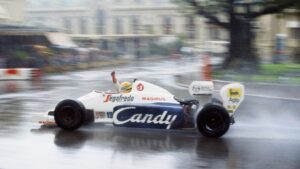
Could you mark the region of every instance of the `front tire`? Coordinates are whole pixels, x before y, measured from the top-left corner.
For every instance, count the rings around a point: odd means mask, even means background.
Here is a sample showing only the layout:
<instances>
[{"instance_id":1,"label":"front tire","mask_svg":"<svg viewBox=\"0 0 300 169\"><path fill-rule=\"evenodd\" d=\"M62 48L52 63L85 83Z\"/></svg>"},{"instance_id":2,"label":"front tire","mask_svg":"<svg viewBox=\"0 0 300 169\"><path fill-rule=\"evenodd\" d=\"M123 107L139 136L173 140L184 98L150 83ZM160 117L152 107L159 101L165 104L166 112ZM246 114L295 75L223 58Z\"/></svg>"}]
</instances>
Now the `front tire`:
<instances>
[{"instance_id":1,"label":"front tire","mask_svg":"<svg viewBox=\"0 0 300 169\"><path fill-rule=\"evenodd\" d=\"M61 128L65 130L73 130L77 129L83 125L85 120L86 112L84 111L86 111L82 103L79 102L74 100L63 100L65 101L61 101L56 107L54 113L54 118L57 125Z\"/></svg>"},{"instance_id":2,"label":"front tire","mask_svg":"<svg viewBox=\"0 0 300 169\"><path fill-rule=\"evenodd\" d=\"M205 136L208 137L213 137L215 138L220 137L225 134L228 130L230 126L230 118L228 112L222 107L218 105L209 104L209 105L204 106L204 108L199 112L196 123L197 123L197 127L200 133Z\"/></svg>"}]
</instances>

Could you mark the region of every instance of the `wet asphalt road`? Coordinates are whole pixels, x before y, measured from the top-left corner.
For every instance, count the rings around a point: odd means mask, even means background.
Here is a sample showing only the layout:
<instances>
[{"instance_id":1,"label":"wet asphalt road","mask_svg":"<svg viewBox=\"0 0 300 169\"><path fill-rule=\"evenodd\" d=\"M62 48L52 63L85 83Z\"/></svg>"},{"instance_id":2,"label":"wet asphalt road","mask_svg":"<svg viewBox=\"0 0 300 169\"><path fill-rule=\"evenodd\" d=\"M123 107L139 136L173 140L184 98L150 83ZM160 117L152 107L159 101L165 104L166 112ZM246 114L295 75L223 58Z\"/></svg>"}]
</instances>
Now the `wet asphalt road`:
<instances>
[{"instance_id":1,"label":"wet asphalt road","mask_svg":"<svg viewBox=\"0 0 300 169\"><path fill-rule=\"evenodd\" d=\"M225 136L219 139L209 139L196 134L194 130L186 131L174 131L115 128L111 126L97 125L88 126L73 132L66 132L54 127L50 128L40 127L37 121L42 118L42 113L52 108L61 100L67 98L76 98L94 89L101 90L113 89L110 79L110 73L112 69L116 70L119 80L130 80L134 78L152 82L166 88L177 96L184 97L189 97L185 88L177 84L181 77L187 76L194 79L199 79L198 73L194 72L200 69L198 61L162 61L158 63L150 63L144 62L127 65L96 70L83 71L47 76L40 82L16 82L10 81L0 82L0 169L6 169L65 168L120 168L124 169L129 168L162 168L167 169L172 168L213 168L220 169L224 168L291 169L300 169L300 100L295 93L299 92L300 87L281 87L282 90L289 89L284 98L279 97L283 93L276 88L272 92L272 85L265 94L260 86L249 86L251 93L246 99L236 114L236 122Z\"/></svg>"}]
</instances>

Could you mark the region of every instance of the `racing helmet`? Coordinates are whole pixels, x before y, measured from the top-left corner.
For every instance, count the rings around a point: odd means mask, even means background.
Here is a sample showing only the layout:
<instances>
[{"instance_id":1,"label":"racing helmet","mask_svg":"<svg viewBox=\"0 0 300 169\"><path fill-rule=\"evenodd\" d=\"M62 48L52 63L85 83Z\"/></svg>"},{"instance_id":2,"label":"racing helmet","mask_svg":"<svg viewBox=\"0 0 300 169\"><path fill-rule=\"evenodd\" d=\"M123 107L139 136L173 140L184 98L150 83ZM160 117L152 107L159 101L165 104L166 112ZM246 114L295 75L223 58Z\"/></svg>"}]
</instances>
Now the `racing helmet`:
<instances>
[{"instance_id":1,"label":"racing helmet","mask_svg":"<svg viewBox=\"0 0 300 169\"><path fill-rule=\"evenodd\" d=\"M132 88L132 84L130 82L126 81L126 82L121 83L120 92L123 93L127 93L131 92Z\"/></svg>"}]
</instances>

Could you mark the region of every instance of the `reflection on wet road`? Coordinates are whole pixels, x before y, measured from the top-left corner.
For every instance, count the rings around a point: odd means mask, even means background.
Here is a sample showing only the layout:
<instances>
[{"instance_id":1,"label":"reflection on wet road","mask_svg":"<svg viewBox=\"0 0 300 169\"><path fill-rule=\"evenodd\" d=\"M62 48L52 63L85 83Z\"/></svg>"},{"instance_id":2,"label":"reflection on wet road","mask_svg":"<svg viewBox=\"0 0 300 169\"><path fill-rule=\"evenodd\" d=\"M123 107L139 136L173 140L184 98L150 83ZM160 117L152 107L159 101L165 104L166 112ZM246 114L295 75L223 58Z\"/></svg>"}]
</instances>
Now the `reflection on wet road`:
<instances>
[{"instance_id":1,"label":"reflection on wet road","mask_svg":"<svg viewBox=\"0 0 300 169\"><path fill-rule=\"evenodd\" d=\"M152 82L165 87L177 96L188 97L188 92L176 84L177 76L190 76L194 79L199 79L198 74L194 72L200 69L198 63L190 61L183 64L169 61L158 63L141 63L124 66L97 70L83 71L48 76L36 86L28 82L9 82L21 87L8 91L1 84L0 107L0 168L7 169L21 168L25 169L44 168L123 168L163 168L167 169L172 168L262 168L295 169L300 167L300 113L299 115L300 105L298 101L294 100L266 99L253 96L247 97L236 117L236 123L222 139L208 139L196 134L194 130L184 131L170 131L118 128L97 124L85 127L77 131L71 132L63 131L55 127L49 128L41 128L37 123L43 113L55 106L58 101L67 98L76 98L94 89L101 90L113 89L110 79L110 70L115 69L120 80L126 80L136 78Z\"/></svg>"}]
</instances>

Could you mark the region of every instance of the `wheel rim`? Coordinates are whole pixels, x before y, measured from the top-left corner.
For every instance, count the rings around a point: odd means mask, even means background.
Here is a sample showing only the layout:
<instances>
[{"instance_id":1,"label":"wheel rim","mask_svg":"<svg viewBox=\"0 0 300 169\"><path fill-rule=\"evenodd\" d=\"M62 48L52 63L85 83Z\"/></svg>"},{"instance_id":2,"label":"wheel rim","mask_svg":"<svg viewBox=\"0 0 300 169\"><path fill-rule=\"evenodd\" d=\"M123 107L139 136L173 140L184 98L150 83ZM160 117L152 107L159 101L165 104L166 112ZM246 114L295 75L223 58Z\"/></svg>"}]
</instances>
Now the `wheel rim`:
<instances>
[{"instance_id":1,"label":"wheel rim","mask_svg":"<svg viewBox=\"0 0 300 169\"><path fill-rule=\"evenodd\" d=\"M60 118L63 123L67 126L71 126L74 125L75 121L76 123L76 111L70 106L66 106L62 108L60 114Z\"/></svg>"},{"instance_id":2,"label":"wheel rim","mask_svg":"<svg viewBox=\"0 0 300 169\"><path fill-rule=\"evenodd\" d=\"M214 112L211 112L206 118L205 122L205 126L204 126L207 131L212 132L217 131L223 128L224 126L224 122L221 116L218 114Z\"/></svg>"}]
</instances>

